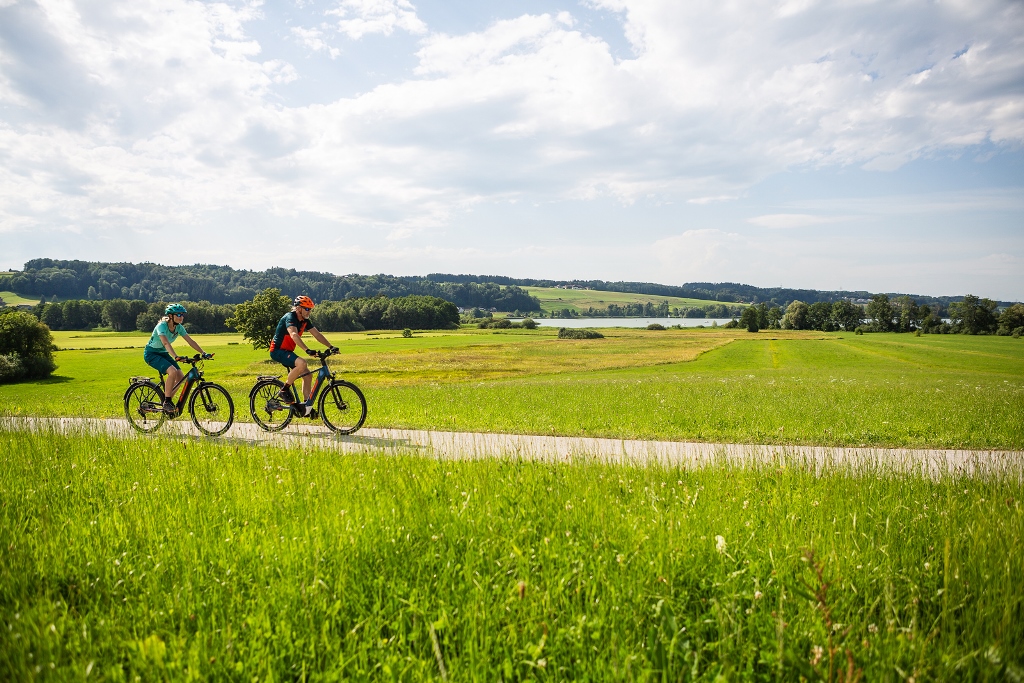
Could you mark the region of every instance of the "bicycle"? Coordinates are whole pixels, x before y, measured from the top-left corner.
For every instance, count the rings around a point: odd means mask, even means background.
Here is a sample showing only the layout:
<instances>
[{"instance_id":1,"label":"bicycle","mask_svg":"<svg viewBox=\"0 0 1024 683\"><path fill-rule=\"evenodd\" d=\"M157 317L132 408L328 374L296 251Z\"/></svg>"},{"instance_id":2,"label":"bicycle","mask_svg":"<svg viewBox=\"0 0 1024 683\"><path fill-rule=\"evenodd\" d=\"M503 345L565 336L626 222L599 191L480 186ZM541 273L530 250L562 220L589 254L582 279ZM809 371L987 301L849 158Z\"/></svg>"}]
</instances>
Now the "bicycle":
<instances>
[{"instance_id":1,"label":"bicycle","mask_svg":"<svg viewBox=\"0 0 1024 683\"><path fill-rule=\"evenodd\" d=\"M307 416L311 419L320 418L328 428L337 433L347 435L356 432L364 423L367 412L366 401L360 389L353 383L336 378L336 373L330 371L325 359L337 351L316 352L315 357L321 361L321 367L316 371L310 397L307 401L300 401L294 386L289 389L293 401L281 401L280 393L286 385L275 375L259 375L249 395L250 411L255 422L264 430L274 432L284 429L295 416L305 417L304 408L318 402L317 408Z\"/></svg>"},{"instance_id":2,"label":"bicycle","mask_svg":"<svg viewBox=\"0 0 1024 683\"><path fill-rule=\"evenodd\" d=\"M165 414L163 406L165 379L164 373L160 373L160 380L158 384L147 376L134 376L129 379L129 386L123 397L126 417L133 428L142 433L153 433L162 425L165 419L178 417L185 411L186 403L193 423L199 431L208 436L218 436L226 432L233 423L234 413L233 401L226 389L216 383L204 381L203 366L205 359L197 353L193 358L179 358L179 362L184 362L192 366L182 380L174 388L174 392L180 390L173 414Z\"/></svg>"}]
</instances>

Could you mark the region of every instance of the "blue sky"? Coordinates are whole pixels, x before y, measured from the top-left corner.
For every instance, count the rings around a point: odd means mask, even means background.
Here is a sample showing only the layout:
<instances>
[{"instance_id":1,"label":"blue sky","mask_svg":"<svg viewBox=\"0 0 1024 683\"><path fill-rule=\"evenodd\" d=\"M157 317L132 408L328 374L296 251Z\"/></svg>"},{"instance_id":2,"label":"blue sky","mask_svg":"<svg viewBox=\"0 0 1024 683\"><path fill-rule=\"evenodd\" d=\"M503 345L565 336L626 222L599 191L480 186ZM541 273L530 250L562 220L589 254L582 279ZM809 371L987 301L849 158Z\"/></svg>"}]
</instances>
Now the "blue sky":
<instances>
[{"instance_id":1,"label":"blue sky","mask_svg":"<svg viewBox=\"0 0 1024 683\"><path fill-rule=\"evenodd\" d=\"M263 2L0 0L0 270L36 257L222 264L248 268L279 266L347 273L470 272L530 277L657 281L736 281L763 286L860 289L942 295L972 293L1010 301L1024 299L1024 9L1020 2L903 2L787 0L743 3L613 0L491 2L384 0L279 0Z\"/></svg>"}]
</instances>

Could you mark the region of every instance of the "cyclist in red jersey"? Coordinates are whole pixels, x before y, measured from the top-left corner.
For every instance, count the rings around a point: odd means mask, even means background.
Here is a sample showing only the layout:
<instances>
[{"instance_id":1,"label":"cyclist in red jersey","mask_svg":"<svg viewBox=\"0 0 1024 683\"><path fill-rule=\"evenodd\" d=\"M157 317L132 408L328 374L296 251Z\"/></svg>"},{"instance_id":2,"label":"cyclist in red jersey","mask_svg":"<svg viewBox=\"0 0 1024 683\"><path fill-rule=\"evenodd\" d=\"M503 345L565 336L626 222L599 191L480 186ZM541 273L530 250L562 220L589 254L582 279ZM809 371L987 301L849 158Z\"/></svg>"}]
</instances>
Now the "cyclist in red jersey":
<instances>
[{"instance_id":1,"label":"cyclist in red jersey","mask_svg":"<svg viewBox=\"0 0 1024 683\"><path fill-rule=\"evenodd\" d=\"M269 348L271 358L290 369L284 386L280 392L279 399L286 401L292 401L291 387L297 378L302 377L304 400L308 401L311 390L311 377L306 361L294 353L297 347L303 349L308 355L315 355L315 351L308 348L302 340L302 334L307 331L318 341L332 350L337 350L313 325L309 319L311 312L315 305L311 298L301 294L293 300L293 310L283 316L279 322L273 339ZM312 410L311 406L305 405L305 415L309 416Z\"/></svg>"}]
</instances>

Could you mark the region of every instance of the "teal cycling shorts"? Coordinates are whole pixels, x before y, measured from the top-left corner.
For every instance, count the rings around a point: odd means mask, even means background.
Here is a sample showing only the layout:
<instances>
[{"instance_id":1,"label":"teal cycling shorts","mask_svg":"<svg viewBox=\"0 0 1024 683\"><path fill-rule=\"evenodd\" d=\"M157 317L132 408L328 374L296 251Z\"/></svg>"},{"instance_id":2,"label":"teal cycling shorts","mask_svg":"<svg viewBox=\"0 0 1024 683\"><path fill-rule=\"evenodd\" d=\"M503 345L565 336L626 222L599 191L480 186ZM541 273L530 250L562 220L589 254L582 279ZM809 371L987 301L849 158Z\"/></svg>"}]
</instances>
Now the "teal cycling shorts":
<instances>
[{"instance_id":1,"label":"teal cycling shorts","mask_svg":"<svg viewBox=\"0 0 1024 683\"><path fill-rule=\"evenodd\" d=\"M174 367L180 370L179 364L165 351L159 351L147 346L144 351L144 359L146 363L162 374L166 374L169 367Z\"/></svg>"},{"instance_id":2,"label":"teal cycling shorts","mask_svg":"<svg viewBox=\"0 0 1024 683\"><path fill-rule=\"evenodd\" d=\"M297 356L293 351L278 349L270 352L271 359L282 364L289 369L294 369Z\"/></svg>"}]
</instances>

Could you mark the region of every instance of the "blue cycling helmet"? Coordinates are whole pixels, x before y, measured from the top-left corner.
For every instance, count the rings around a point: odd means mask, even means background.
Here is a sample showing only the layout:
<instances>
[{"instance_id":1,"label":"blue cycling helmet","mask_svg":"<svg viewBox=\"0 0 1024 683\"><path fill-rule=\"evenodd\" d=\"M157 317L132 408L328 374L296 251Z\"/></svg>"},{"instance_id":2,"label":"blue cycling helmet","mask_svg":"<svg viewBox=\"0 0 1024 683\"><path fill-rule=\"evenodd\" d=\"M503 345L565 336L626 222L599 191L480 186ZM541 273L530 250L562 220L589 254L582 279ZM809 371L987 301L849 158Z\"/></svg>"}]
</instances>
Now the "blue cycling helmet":
<instances>
[{"instance_id":1,"label":"blue cycling helmet","mask_svg":"<svg viewBox=\"0 0 1024 683\"><path fill-rule=\"evenodd\" d=\"M185 307L180 304L169 304L165 309L165 314L169 315L171 314L184 315L187 311Z\"/></svg>"}]
</instances>

